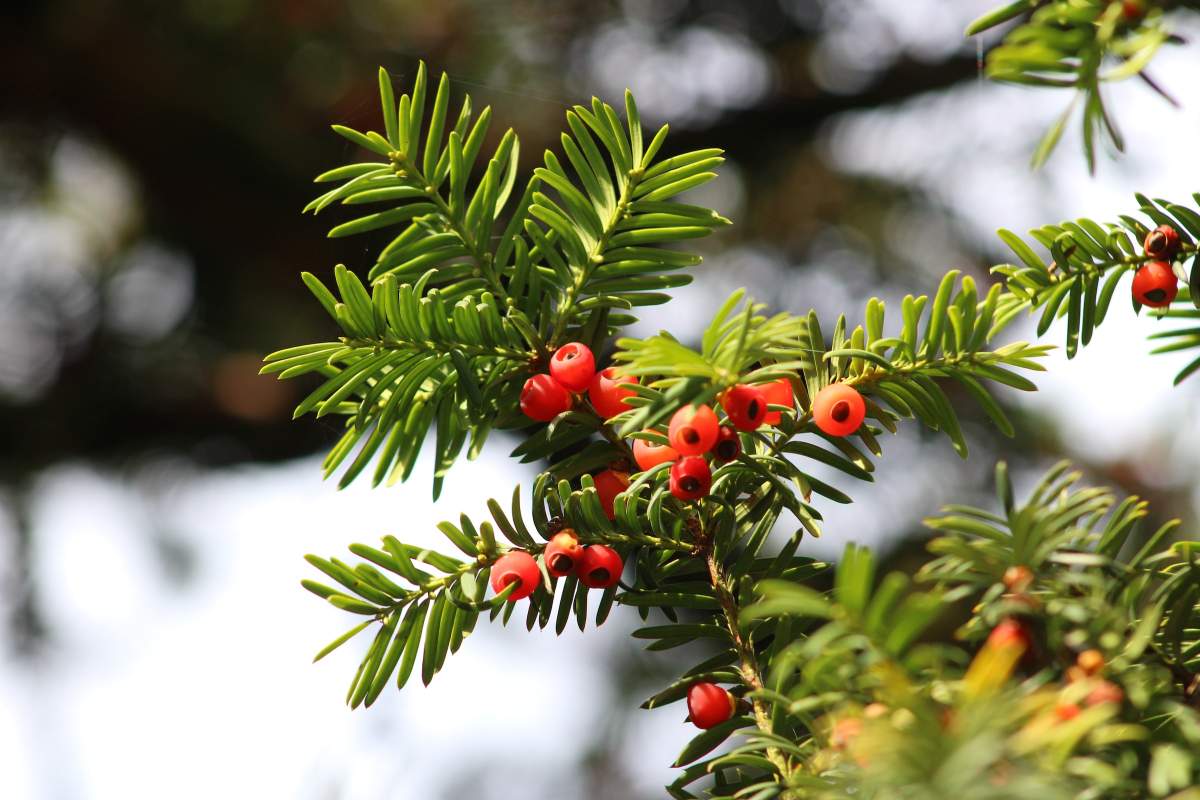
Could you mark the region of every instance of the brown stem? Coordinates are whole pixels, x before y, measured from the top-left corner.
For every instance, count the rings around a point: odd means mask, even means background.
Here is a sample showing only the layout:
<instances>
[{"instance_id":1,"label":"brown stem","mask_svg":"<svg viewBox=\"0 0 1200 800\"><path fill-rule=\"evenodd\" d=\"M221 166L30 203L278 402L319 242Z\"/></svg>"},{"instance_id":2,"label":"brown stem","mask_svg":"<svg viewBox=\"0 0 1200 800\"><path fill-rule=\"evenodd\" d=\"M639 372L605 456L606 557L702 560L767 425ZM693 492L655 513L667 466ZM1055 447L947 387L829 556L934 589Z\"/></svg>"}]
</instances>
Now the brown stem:
<instances>
[{"instance_id":1,"label":"brown stem","mask_svg":"<svg viewBox=\"0 0 1200 800\"><path fill-rule=\"evenodd\" d=\"M715 594L723 612L727 629L739 660L739 668L744 683L752 690L762 690L764 686L752 640L742 633L739 622L740 615L737 603L710 543L706 543L704 551L710 578ZM774 734L769 709L762 699L755 697L751 699L754 717L757 727L765 733ZM766 752L768 758L774 765L785 784L792 769L782 751L775 747L769 747ZM785 791L782 797L787 800L794 796Z\"/></svg>"}]
</instances>

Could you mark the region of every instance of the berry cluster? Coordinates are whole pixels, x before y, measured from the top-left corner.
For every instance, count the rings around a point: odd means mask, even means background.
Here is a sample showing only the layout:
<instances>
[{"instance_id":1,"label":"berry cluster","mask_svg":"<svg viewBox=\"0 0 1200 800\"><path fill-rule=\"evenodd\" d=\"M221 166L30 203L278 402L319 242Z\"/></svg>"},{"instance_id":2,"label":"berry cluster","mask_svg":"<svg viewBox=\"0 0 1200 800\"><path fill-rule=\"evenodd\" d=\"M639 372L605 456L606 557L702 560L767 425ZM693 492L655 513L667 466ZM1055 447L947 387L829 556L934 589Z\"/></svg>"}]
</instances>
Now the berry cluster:
<instances>
[{"instance_id":1,"label":"berry cluster","mask_svg":"<svg viewBox=\"0 0 1200 800\"><path fill-rule=\"evenodd\" d=\"M708 457L718 463L727 463L739 457L743 449L738 432L752 432L762 426L779 424L783 412L770 410L770 406L793 407L794 397L790 380L782 378L763 385L737 384L721 394L720 403L728 424L721 424L716 412L707 405L683 407L674 414L668 425L666 444L659 444L643 439L636 440L632 449L639 469L648 470L662 463L671 463L669 486L671 493L681 500L692 501L708 495L713 479ZM822 389L813 399L812 408L813 421L821 431L834 436L847 436L858 430L867 415L865 399L852 386L836 383Z\"/></svg>"},{"instance_id":2,"label":"berry cluster","mask_svg":"<svg viewBox=\"0 0 1200 800\"><path fill-rule=\"evenodd\" d=\"M603 544L582 545L572 529L563 529L553 536L543 552L543 560L548 574L557 577L574 576L587 587L605 589L616 584L623 570L623 560L615 550ZM541 579L541 571L534 556L525 551L513 550L500 557L492 566L490 582L494 592L499 593L516 583L507 600L514 601L528 597L537 589Z\"/></svg>"},{"instance_id":3,"label":"berry cluster","mask_svg":"<svg viewBox=\"0 0 1200 800\"><path fill-rule=\"evenodd\" d=\"M1154 308L1168 307L1177 295L1177 278L1171 265L1179 253L1181 244L1179 232L1169 225L1161 225L1148 233L1143 244L1144 255L1155 259L1144 264L1135 272L1132 287L1133 299L1142 305Z\"/></svg>"},{"instance_id":4,"label":"berry cluster","mask_svg":"<svg viewBox=\"0 0 1200 800\"><path fill-rule=\"evenodd\" d=\"M609 419L627 409L626 399L635 393L631 390L623 388L622 384L637 383L637 378L619 376L612 367L596 372L595 358L590 348L578 341L561 345L550 358L549 373L534 375L525 382L520 397L520 409L530 419L541 422L548 422L575 405L575 396L586 392L593 408L602 419Z\"/></svg>"},{"instance_id":5,"label":"berry cluster","mask_svg":"<svg viewBox=\"0 0 1200 800\"><path fill-rule=\"evenodd\" d=\"M664 463L672 463L669 480L669 489L674 496L685 501L696 500L707 495L711 489L712 475L706 454L719 463L727 463L739 457L743 448L737 431L754 431L764 424L779 424L783 412L769 410L770 405L792 407L794 400L791 382L785 378L762 385L738 384L722 393L720 403L729 424L722 425L713 409L707 405L681 407L672 417L668 426L666 445L657 445L638 439L633 448L635 460L643 471Z\"/></svg>"},{"instance_id":6,"label":"berry cluster","mask_svg":"<svg viewBox=\"0 0 1200 800\"><path fill-rule=\"evenodd\" d=\"M794 389L789 377L757 385L739 383L723 391L719 398L725 424L710 405L685 405L670 418L663 444L661 431L645 431L654 437L634 439L631 455L642 472L669 463L669 491L682 501L695 501L709 495L713 480L710 460L721 465L738 459L744 449L739 432L750 433L765 425L780 425L784 409L795 408ZM533 421L548 422L574 407L585 390L592 408L601 419L608 420L631 408L627 401L636 392L626 386L637 383L636 378L620 375L611 367L597 373L594 353L583 343L572 342L557 348L549 362L549 372L532 376L525 383L520 396L521 411ZM586 586L603 589L616 583L623 567L619 554L605 545L581 546L573 530L567 529L554 535L542 556L548 574L558 577L573 574ZM855 433L865 420L867 410L865 398L849 384L835 383L822 388L812 399L811 413L814 424L827 435L842 437ZM494 564L490 582L497 594L516 582L508 599L517 600L534 593L541 577L536 559L525 551L510 551ZM735 703L729 693L712 684L697 684L689 694L689 706L699 703L691 718L703 729L729 718ZM593 482L603 512L610 520L615 518L615 498L631 485L624 461L593 475Z\"/></svg>"}]
</instances>

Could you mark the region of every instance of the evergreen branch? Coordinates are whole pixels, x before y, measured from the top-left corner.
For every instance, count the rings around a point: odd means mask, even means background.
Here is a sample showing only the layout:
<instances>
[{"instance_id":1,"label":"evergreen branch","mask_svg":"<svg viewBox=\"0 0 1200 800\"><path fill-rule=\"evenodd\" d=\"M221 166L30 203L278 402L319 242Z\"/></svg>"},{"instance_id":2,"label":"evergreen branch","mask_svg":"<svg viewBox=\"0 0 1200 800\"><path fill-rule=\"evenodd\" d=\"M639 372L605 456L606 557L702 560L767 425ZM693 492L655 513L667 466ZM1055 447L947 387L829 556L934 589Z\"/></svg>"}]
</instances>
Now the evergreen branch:
<instances>
[{"instance_id":1,"label":"evergreen branch","mask_svg":"<svg viewBox=\"0 0 1200 800\"><path fill-rule=\"evenodd\" d=\"M561 633L571 610L575 610L582 630L587 608L587 589L572 577L564 580L551 577L542 563L546 542L535 539L522 514L519 486L514 489L510 514L494 500L488 502L493 521L477 525L464 514L457 525L444 521L437 528L466 560L402 542L391 536L384 537L381 548L355 543L348 549L362 560L353 566L338 560L309 555L305 560L339 584L339 589L307 579L301 585L341 610L371 618L324 647L315 658L319 660L374 623L378 626L376 638L367 650L346 698L352 707L373 704L396 669L398 689L406 683L421 650L423 683L429 684L448 654L456 651L483 611L508 622L515 608L507 589L485 600L490 571L499 558L516 548L537 558L541 574L541 585L531 597L527 625L547 625L557 597L558 601L557 630ZM691 550L693 545L638 534L589 528L580 528L579 537L584 544L607 544L624 549L646 545L658 551ZM535 486L534 526L548 538L553 525L540 498L547 495ZM616 590L606 590L596 614L596 625L605 621ZM495 537L497 529L513 547L502 547ZM415 565L419 561L442 575L434 575ZM379 572L379 568L400 579L405 586ZM587 511L602 518L598 504ZM582 502L596 504L594 492ZM422 646L421 623L427 623Z\"/></svg>"},{"instance_id":2,"label":"evergreen branch","mask_svg":"<svg viewBox=\"0 0 1200 800\"><path fill-rule=\"evenodd\" d=\"M1041 311L1037 332L1042 336L1056 320L1066 319L1066 351L1068 358L1090 342L1095 328L1105 320L1119 280L1127 272L1164 257L1146 253L1139 246L1151 231L1147 225L1133 216L1122 215L1119 223L1101 224L1091 219L1080 219L1030 230L1030 237L1053 258L1048 262L1016 234L1001 228L999 236L1017 257L1019 263L994 266L993 272L1003 277L1006 291L997 304L989 337L996 335L1024 312ZM1162 318L1200 318L1189 306L1200 303L1200 270L1196 266L1200 261L1200 213L1186 206L1137 194L1139 210L1153 225L1168 226L1180 236L1177 251L1169 257L1178 277L1190 284L1180 290L1172 308L1153 312ZM1153 352L1166 352L1200 346L1200 340L1193 340L1190 329L1159 333L1151 338L1178 338L1177 343ZM1200 357L1180 371L1176 384L1200 367ZM1190 274L1184 272L1183 263L1193 261ZM1134 298L1133 309L1138 313L1143 306ZM1200 193L1192 198L1200 206Z\"/></svg>"},{"instance_id":3,"label":"evergreen branch","mask_svg":"<svg viewBox=\"0 0 1200 800\"><path fill-rule=\"evenodd\" d=\"M334 473L361 440L362 447L341 480L342 487L351 481L375 458L374 484L408 478L429 429L437 426L438 466L443 470L459 453L469 432L477 449L498 417L497 408L510 408L516 393L511 376L525 371L536 356L532 343L489 293L462 298L449 307L438 288L425 289L435 271L429 270L414 284L398 285L394 274L372 283L370 294L354 274L340 266L334 272L341 300L307 272L304 281L343 331L341 340L286 349L267 356L262 373L278 373L281 380L317 372L326 379L296 407L296 418L312 411L318 417L334 414L346 416L346 431L325 461L326 476ZM441 475L435 476L435 493L440 487Z\"/></svg>"},{"instance_id":4,"label":"evergreen branch","mask_svg":"<svg viewBox=\"0 0 1200 800\"><path fill-rule=\"evenodd\" d=\"M484 108L472 126L471 97L465 96L461 112L449 133L444 137L450 93L448 76L442 73L426 130L423 125L427 72L423 61L418 67L412 94L404 94L396 105L389 75L381 68L379 77L387 138L335 125L335 132L387 160L334 169L318 177L318 181L347 179L345 183L314 200L305 210L317 213L338 200L344 205L400 202L391 208L338 225L330 233L331 238L352 235L404 223L406 227L381 253L369 275L373 281L392 273L406 277L442 264L450 267L432 277L436 281L460 281L467 275L504 302L508 292L491 258L490 235L493 220L502 213L512 190L520 145L512 129L504 134L473 196L466 197L466 184L492 119L489 106ZM470 266L466 274L452 266L465 258ZM445 195L441 189L449 178Z\"/></svg>"},{"instance_id":5,"label":"evergreen branch","mask_svg":"<svg viewBox=\"0 0 1200 800\"><path fill-rule=\"evenodd\" d=\"M655 274L699 263L700 257L654 247L659 244L706 236L713 228L730 222L709 209L672 202L669 198L717 177L710 169L722 163L719 150L703 150L653 162L669 130L665 124L643 150L641 125L633 95L625 92L626 128L621 126L614 108L593 97L590 109L578 105L566 114L571 133L562 135L563 150L582 187L575 184L558 158L547 150L544 167L535 170L535 178L555 193L556 198L538 192L533 195L525 228L540 253L552 263L561 292L553 312L553 321L548 340L551 348L561 343L569 325L575 324L580 314L665 302L667 297L647 290L671 288L689 283L691 277ZM612 170L605 164L600 147L607 153Z\"/></svg>"},{"instance_id":6,"label":"evergreen branch","mask_svg":"<svg viewBox=\"0 0 1200 800\"><path fill-rule=\"evenodd\" d=\"M1144 74L1145 68L1163 45L1174 41L1163 12L1178 4L1159 0L1016 0L985 14L968 26L966 33L970 37L1031 12L1028 20L1006 32L1002 42L987 54L986 75L993 80L1027 86L1075 90L1078 95L1044 135L1033 156L1034 167L1042 166L1058 143L1077 106L1082 105L1083 150L1090 170L1095 171L1096 139L1105 135L1118 151L1124 150L1124 141L1103 101L1101 85Z\"/></svg>"}]
</instances>

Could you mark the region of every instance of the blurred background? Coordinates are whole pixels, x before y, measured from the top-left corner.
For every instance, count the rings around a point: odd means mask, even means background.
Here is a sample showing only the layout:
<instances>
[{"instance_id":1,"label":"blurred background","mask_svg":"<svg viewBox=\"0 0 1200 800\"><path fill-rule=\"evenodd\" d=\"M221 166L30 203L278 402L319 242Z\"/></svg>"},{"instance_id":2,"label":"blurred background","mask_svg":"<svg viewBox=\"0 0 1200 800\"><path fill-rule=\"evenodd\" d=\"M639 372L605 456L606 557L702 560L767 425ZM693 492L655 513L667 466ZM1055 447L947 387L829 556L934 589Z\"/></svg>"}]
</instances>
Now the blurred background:
<instances>
[{"instance_id":1,"label":"blurred background","mask_svg":"<svg viewBox=\"0 0 1200 800\"><path fill-rule=\"evenodd\" d=\"M533 634L483 625L429 688L389 694L370 711L350 713L341 702L363 642L311 667L310 656L347 624L343 615L300 590L304 552L332 554L388 533L434 545L437 520L479 510L533 475L504 460L514 441L496 435L481 458L452 472L437 508L430 503L428 466L402 488L338 491L319 480L319 453L337 437L331 426L289 415L305 386L256 376L262 353L331 335L332 325L297 279L302 268L326 277L337 261L362 269L372 260L359 241L325 239L334 217L301 217L313 176L352 155L329 122L379 128L375 67L385 65L403 86L422 57L496 112L493 134L516 127L528 170L557 139L565 105L634 89L647 123L672 122L667 151L719 145L728 151L722 178L697 195L736 222L705 245L707 261L674 304L645 312L639 334L665 327L692 338L728 291L743 285L783 310L856 313L868 297L930 291L949 267L986 279L988 265L1009 259L991 232L1085 215L1107 220L1134 207L1133 190L1182 201L1200 187L1194 143L1200 128L1200 50L1172 48L1150 70L1184 105L1177 111L1134 81L1110 91L1130 150L1089 178L1070 129L1061 150L1040 174L1025 168L1034 143L1068 96L981 83L977 53L993 40L963 40L961 30L989 1L890 0L514 0L179 0L15 0L0 10L0 797L15 800L247 797L365 800L392 798L657 798L690 731L679 705L646 713L635 706L683 665L677 653L646 653L626 635L637 617L618 613L599 631ZM827 531L808 551L831 558L849 539L882 547L895 567L913 568L921 549L920 519L946 501L986 501L994 460L1007 457L1023 478L1067 455L1095 477L1152 499L1156 517L1196 518L1197 379L1172 392L1171 377L1187 357L1148 357L1144 335L1156 327L1119 301L1091 347L1070 363L1055 354L1037 396L1002 395L1020 430L1007 441L962 402L973 459L960 462L944 439L909 426L888 442L876 484L849 486L855 505L823 508ZM1178 19L1184 36L1200 35L1196 18Z\"/></svg>"}]
</instances>

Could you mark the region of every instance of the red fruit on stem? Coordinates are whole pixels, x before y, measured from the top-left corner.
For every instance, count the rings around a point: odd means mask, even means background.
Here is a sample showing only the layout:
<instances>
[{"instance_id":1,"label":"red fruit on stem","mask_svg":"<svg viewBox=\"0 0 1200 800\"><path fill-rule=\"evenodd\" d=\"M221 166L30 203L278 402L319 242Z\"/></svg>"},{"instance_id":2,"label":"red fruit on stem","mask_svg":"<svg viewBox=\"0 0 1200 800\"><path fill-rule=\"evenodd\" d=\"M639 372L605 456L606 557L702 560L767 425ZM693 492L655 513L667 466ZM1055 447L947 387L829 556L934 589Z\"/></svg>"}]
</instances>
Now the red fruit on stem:
<instances>
[{"instance_id":1,"label":"red fruit on stem","mask_svg":"<svg viewBox=\"0 0 1200 800\"><path fill-rule=\"evenodd\" d=\"M586 546L577 565L576 572L579 581L589 588L607 588L616 584L620 578L623 567L623 562L619 554L610 547L600 544Z\"/></svg>"},{"instance_id":2,"label":"red fruit on stem","mask_svg":"<svg viewBox=\"0 0 1200 800\"><path fill-rule=\"evenodd\" d=\"M589 398L598 415L607 420L631 408L624 400L636 394L633 390L622 388L621 384L638 384L638 378L620 375L611 366L595 374L588 389Z\"/></svg>"},{"instance_id":3,"label":"red fruit on stem","mask_svg":"<svg viewBox=\"0 0 1200 800\"><path fill-rule=\"evenodd\" d=\"M763 393L769 405L785 406L789 408L794 407L794 394L791 382L785 377L769 383L762 384L758 387ZM768 410L764 417L763 424L778 425L782 419L782 412Z\"/></svg>"},{"instance_id":4,"label":"red fruit on stem","mask_svg":"<svg viewBox=\"0 0 1200 800\"><path fill-rule=\"evenodd\" d=\"M660 445L641 439L635 439L632 447L634 458L640 470L648 470L662 463L674 462L679 458L679 454L668 445Z\"/></svg>"},{"instance_id":5,"label":"red fruit on stem","mask_svg":"<svg viewBox=\"0 0 1200 800\"><path fill-rule=\"evenodd\" d=\"M544 562L550 574L556 577L561 577L572 573L582 556L583 549L572 529L564 529L552 537L544 552Z\"/></svg>"},{"instance_id":6,"label":"red fruit on stem","mask_svg":"<svg viewBox=\"0 0 1200 800\"><path fill-rule=\"evenodd\" d=\"M1170 262L1177 254L1181 244L1179 232L1169 225L1161 225L1148 233L1143 244L1144 252L1148 256Z\"/></svg>"},{"instance_id":7,"label":"red fruit on stem","mask_svg":"<svg viewBox=\"0 0 1200 800\"><path fill-rule=\"evenodd\" d=\"M720 426L717 441L712 450L714 459L723 463L727 463L736 459L742 452L739 434L734 429L727 426Z\"/></svg>"},{"instance_id":8,"label":"red fruit on stem","mask_svg":"<svg viewBox=\"0 0 1200 800\"><path fill-rule=\"evenodd\" d=\"M682 456L699 455L707 452L715 443L718 435L719 425L715 412L708 405L693 406L685 405L674 414L669 424L668 435L670 446Z\"/></svg>"},{"instance_id":9,"label":"red fruit on stem","mask_svg":"<svg viewBox=\"0 0 1200 800\"><path fill-rule=\"evenodd\" d=\"M1015 619L1004 619L991 632L986 640L989 647L1000 648L1019 647L1023 649L1027 648L1030 640L1029 635L1024 626Z\"/></svg>"},{"instance_id":10,"label":"red fruit on stem","mask_svg":"<svg viewBox=\"0 0 1200 800\"><path fill-rule=\"evenodd\" d=\"M1153 261L1145 264L1135 272L1132 287L1133 298L1142 305L1154 308L1166 307L1175 299L1178 290L1176 278L1169 264L1162 261Z\"/></svg>"},{"instance_id":11,"label":"red fruit on stem","mask_svg":"<svg viewBox=\"0 0 1200 800\"><path fill-rule=\"evenodd\" d=\"M583 392L589 388L595 374L595 360L592 352L584 343L572 342L563 345L557 349L551 358L549 366L550 375L571 392Z\"/></svg>"},{"instance_id":12,"label":"red fruit on stem","mask_svg":"<svg viewBox=\"0 0 1200 800\"><path fill-rule=\"evenodd\" d=\"M686 456L673 464L670 471L669 486L670 491L676 498L687 501L695 500L707 495L711 487L712 479L711 472L708 464L702 456Z\"/></svg>"},{"instance_id":13,"label":"red fruit on stem","mask_svg":"<svg viewBox=\"0 0 1200 800\"><path fill-rule=\"evenodd\" d=\"M626 489L630 483L628 473L620 472L609 469L592 476L599 500L606 516L610 520L614 518L614 503L615 497Z\"/></svg>"},{"instance_id":14,"label":"red fruit on stem","mask_svg":"<svg viewBox=\"0 0 1200 800\"><path fill-rule=\"evenodd\" d=\"M689 687L687 694L687 704L690 721L700 729L709 729L730 719L734 714L736 707L736 700L727 690L711 682L698 682Z\"/></svg>"},{"instance_id":15,"label":"red fruit on stem","mask_svg":"<svg viewBox=\"0 0 1200 800\"><path fill-rule=\"evenodd\" d=\"M1106 703L1112 703L1119 704L1123 702L1124 696L1122 689L1115 684L1109 681L1100 681L1092 691L1086 697L1085 703L1088 707Z\"/></svg>"},{"instance_id":16,"label":"red fruit on stem","mask_svg":"<svg viewBox=\"0 0 1200 800\"><path fill-rule=\"evenodd\" d=\"M1123 0L1122 5L1122 12L1125 19L1130 22L1135 22L1141 19L1145 12L1145 7L1144 0Z\"/></svg>"},{"instance_id":17,"label":"red fruit on stem","mask_svg":"<svg viewBox=\"0 0 1200 800\"><path fill-rule=\"evenodd\" d=\"M537 589L542 576L535 559L529 553L522 551L510 551L498 559L492 566L490 582L494 592L499 593L512 583L518 585L509 596L508 601L515 601L529 596Z\"/></svg>"},{"instance_id":18,"label":"red fruit on stem","mask_svg":"<svg viewBox=\"0 0 1200 800\"><path fill-rule=\"evenodd\" d=\"M760 427L767 414L767 401L765 393L758 387L742 384L738 384L725 391L721 397L721 404L730 421L735 428L745 431L752 431Z\"/></svg>"},{"instance_id":19,"label":"red fruit on stem","mask_svg":"<svg viewBox=\"0 0 1200 800\"><path fill-rule=\"evenodd\" d=\"M548 374L533 375L526 381L520 395L520 406L523 413L531 419L542 422L548 422L572 406L571 394L561 384Z\"/></svg>"}]
</instances>

